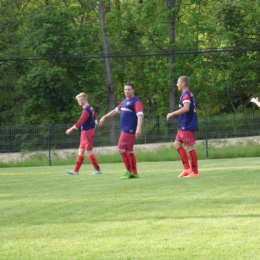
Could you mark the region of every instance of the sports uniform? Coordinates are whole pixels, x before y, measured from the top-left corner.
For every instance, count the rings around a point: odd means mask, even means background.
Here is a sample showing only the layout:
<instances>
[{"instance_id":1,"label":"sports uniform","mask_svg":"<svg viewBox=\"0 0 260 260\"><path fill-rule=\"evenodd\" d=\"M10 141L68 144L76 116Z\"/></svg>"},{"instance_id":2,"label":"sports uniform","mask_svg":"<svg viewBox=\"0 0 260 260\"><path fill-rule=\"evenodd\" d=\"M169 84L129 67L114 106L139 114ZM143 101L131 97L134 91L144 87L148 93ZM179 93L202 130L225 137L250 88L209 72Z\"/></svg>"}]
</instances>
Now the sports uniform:
<instances>
[{"instance_id":1,"label":"sports uniform","mask_svg":"<svg viewBox=\"0 0 260 260\"><path fill-rule=\"evenodd\" d=\"M196 106L194 97L190 90L188 89L182 93L179 103L179 108L180 108L184 107L184 103L186 102L190 103L190 107L188 112L180 115L178 117L178 132L176 138L177 141L179 141L183 142L186 146L190 146L194 144L195 144L195 138L194 131L198 131L198 122Z\"/></svg>"},{"instance_id":2,"label":"sports uniform","mask_svg":"<svg viewBox=\"0 0 260 260\"><path fill-rule=\"evenodd\" d=\"M181 142L186 146L193 146L195 143L195 135L194 131L198 131L198 123L196 103L193 95L188 88L182 94L180 98L179 107L180 109L184 107L184 103L188 102L190 104L189 111L183 114L178 115L178 130L175 141ZM199 176L198 172L197 155L196 151L197 150L193 149L188 152L190 160L189 163L186 152L184 148L181 147L177 150L182 161L184 167L184 171L178 177L195 177Z\"/></svg>"},{"instance_id":3,"label":"sports uniform","mask_svg":"<svg viewBox=\"0 0 260 260\"><path fill-rule=\"evenodd\" d=\"M187 76L182 76L178 78L177 84L178 90L182 92L179 103L179 109L167 114L167 120L174 116L178 116L178 131L176 136L174 145L179 155L184 167L184 171L177 177L199 177L198 169L197 156L196 151L194 147L195 141L195 136L194 131L198 131L198 122L196 104L193 94L190 91L188 87L189 83L189 80ZM190 162L188 160L186 151L183 147L183 143L186 147L187 146Z\"/></svg>"},{"instance_id":4,"label":"sports uniform","mask_svg":"<svg viewBox=\"0 0 260 260\"><path fill-rule=\"evenodd\" d=\"M94 129L96 124L97 124L97 119L95 113L94 108L87 104L87 105L83 107L82 113L80 118L74 126L75 130L80 128L81 132L80 137L80 142L79 149L81 149L87 152L91 153L88 157L90 162L94 168L96 170L91 174L102 174L101 170L98 164L98 162L96 156L92 153L93 147L95 133ZM80 168L83 163L84 159L84 155L78 155L78 157L75 165L74 170L70 170L66 173L73 174L78 174Z\"/></svg>"},{"instance_id":5,"label":"sports uniform","mask_svg":"<svg viewBox=\"0 0 260 260\"><path fill-rule=\"evenodd\" d=\"M143 116L143 107L141 102L138 97L133 96L132 98L126 99L121 102L116 108L116 112L120 114L120 130L121 134L118 143L118 150L126 150L121 155L128 173L132 173L131 177L136 177L138 176L136 164L136 158L133 152L135 139L136 127L137 129L138 116Z\"/></svg>"}]
</instances>

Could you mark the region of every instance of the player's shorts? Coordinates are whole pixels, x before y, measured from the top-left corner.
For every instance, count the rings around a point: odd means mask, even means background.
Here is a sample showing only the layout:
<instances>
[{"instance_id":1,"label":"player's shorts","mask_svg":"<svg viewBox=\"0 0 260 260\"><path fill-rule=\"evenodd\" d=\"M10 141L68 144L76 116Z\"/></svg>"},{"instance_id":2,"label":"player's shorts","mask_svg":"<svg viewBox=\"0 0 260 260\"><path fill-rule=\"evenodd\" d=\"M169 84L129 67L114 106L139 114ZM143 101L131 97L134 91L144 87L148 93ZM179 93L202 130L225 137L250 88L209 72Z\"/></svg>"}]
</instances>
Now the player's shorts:
<instances>
[{"instance_id":1,"label":"player's shorts","mask_svg":"<svg viewBox=\"0 0 260 260\"><path fill-rule=\"evenodd\" d=\"M130 152L134 151L133 150L135 139L135 134L123 133L121 133L118 143L118 149L123 150L125 150Z\"/></svg>"},{"instance_id":2,"label":"player's shorts","mask_svg":"<svg viewBox=\"0 0 260 260\"><path fill-rule=\"evenodd\" d=\"M84 151L89 151L93 150L94 137L95 135L94 129L91 128L91 129L81 131L80 142L79 148L86 150Z\"/></svg>"},{"instance_id":3,"label":"player's shorts","mask_svg":"<svg viewBox=\"0 0 260 260\"><path fill-rule=\"evenodd\" d=\"M195 140L195 135L194 131L184 131L178 130L175 140L176 141L182 142L185 146L191 146L195 144L196 143Z\"/></svg>"}]
</instances>

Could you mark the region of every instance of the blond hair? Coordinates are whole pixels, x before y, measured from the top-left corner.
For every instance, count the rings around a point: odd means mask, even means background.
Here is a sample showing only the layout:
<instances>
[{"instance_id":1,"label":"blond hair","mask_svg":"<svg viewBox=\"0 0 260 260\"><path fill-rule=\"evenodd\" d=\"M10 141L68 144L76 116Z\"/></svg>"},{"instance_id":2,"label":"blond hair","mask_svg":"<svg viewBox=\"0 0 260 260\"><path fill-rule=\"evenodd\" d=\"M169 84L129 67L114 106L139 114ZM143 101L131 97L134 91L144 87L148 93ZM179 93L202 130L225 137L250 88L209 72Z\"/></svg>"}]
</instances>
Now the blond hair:
<instances>
[{"instance_id":1,"label":"blond hair","mask_svg":"<svg viewBox=\"0 0 260 260\"><path fill-rule=\"evenodd\" d=\"M83 97L87 100L87 94L83 92L79 94L75 97L78 101L78 98Z\"/></svg>"},{"instance_id":2,"label":"blond hair","mask_svg":"<svg viewBox=\"0 0 260 260\"><path fill-rule=\"evenodd\" d=\"M188 87L189 83L189 80L187 76L182 76L178 78L180 79L179 80L186 84Z\"/></svg>"}]
</instances>

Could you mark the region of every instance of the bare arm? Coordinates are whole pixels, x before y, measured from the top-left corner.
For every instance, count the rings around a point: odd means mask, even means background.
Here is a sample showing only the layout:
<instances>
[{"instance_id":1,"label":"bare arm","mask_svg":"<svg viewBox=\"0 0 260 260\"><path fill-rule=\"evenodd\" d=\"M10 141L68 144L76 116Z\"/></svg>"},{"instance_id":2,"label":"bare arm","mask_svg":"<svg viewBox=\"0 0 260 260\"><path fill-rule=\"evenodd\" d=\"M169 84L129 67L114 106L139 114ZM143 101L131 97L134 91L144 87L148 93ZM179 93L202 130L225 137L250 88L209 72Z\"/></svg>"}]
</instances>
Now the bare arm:
<instances>
[{"instance_id":1,"label":"bare arm","mask_svg":"<svg viewBox=\"0 0 260 260\"><path fill-rule=\"evenodd\" d=\"M254 98L253 99L252 97L251 102L255 103L259 108L260 106L260 100L259 102L258 97Z\"/></svg>"},{"instance_id":2,"label":"bare arm","mask_svg":"<svg viewBox=\"0 0 260 260\"><path fill-rule=\"evenodd\" d=\"M105 120L110 117L114 116L118 113L117 112L116 110L113 110L111 111L102 117L99 122L99 126L102 126L103 125Z\"/></svg>"},{"instance_id":3,"label":"bare arm","mask_svg":"<svg viewBox=\"0 0 260 260\"><path fill-rule=\"evenodd\" d=\"M189 102L185 102L183 107L178 110L175 111L171 113L168 113L166 118L167 118L168 121L171 117L180 115L188 112L190 108L190 104Z\"/></svg>"},{"instance_id":4,"label":"bare arm","mask_svg":"<svg viewBox=\"0 0 260 260\"><path fill-rule=\"evenodd\" d=\"M138 116L137 127L135 135L137 139L138 138L141 137L141 129L143 122L143 117L145 116L142 115L140 115Z\"/></svg>"}]
</instances>

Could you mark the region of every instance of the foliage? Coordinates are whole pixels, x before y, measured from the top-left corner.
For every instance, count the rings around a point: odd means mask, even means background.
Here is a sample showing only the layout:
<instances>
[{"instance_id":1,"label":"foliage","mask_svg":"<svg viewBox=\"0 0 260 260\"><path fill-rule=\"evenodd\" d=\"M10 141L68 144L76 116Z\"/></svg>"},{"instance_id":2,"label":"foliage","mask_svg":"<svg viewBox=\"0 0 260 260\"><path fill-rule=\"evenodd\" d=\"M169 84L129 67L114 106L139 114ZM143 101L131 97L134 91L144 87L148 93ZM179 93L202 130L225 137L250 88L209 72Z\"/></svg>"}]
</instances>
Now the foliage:
<instances>
[{"instance_id":1,"label":"foliage","mask_svg":"<svg viewBox=\"0 0 260 260\"><path fill-rule=\"evenodd\" d=\"M104 4L106 32L110 52L111 76L115 88L116 104L124 98L123 87L125 82L133 82L136 86L136 94L143 100L146 117L165 116L169 110L169 95L171 87L171 80L185 74L190 77L191 89L195 96L200 116L217 115L223 113L240 113L255 110L254 105L249 102L251 97L260 95L259 54L260 38L259 33L260 9L258 0L233 1L227 0L221 1L189 0L175 1L175 5L172 9L168 8L171 1L159 0L140 1L134 0L99 0ZM0 124L64 123L76 121L80 111L74 99L77 93L84 91L89 94L91 104L95 107L100 116L107 112L109 102L106 74L102 56L104 52L97 1L92 0L58 1L50 0L42 1L2 0L0 6ZM169 42L169 17L174 18L174 43ZM174 50L174 64L169 69L168 50ZM173 75L169 72L173 69Z\"/></svg>"}]
</instances>

